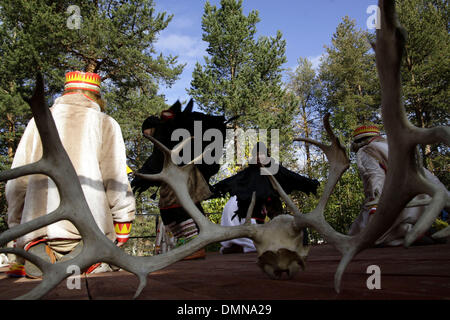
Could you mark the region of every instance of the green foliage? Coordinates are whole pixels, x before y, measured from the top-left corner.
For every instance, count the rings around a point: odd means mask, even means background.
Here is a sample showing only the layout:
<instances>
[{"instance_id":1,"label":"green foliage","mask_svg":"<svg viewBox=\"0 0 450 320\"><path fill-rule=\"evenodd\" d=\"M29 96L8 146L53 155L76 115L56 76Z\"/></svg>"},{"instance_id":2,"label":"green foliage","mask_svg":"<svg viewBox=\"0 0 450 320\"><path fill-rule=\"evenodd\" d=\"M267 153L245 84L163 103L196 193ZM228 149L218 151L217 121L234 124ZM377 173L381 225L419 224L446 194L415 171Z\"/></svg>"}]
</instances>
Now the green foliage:
<instances>
[{"instance_id":1,"label":"green foliage","mask_svg":"<svg viewBox=\"0 0 450 320\"><path fill-rule=\"evenodd\" d=\"M332 127L348 141L352 132L357 126L370 122L380 123L380 91L375 62L375 57L368 40L372 37L365 31L357 30L355 21L345 16L332 37L332 45L326 48L326 56L320 68L319 75L322 86L322 115L330 111Z\"/></svg>"},{"instance_id":2,"label":"green foliage","mask_svg":"<svg viewBox=\"0 0 450 320\"><path fill-rule=\"evenodd\" d=\"M298 135L324 141L328 140L323 128L322 117L327 113L331 114L331 124L334 132L344 144L349 141L352 132L358 124L379 120L379 88L375 64L374 54L370 52L371 48L368 40L369 34L361 30L357 30L355 22L345 16L338 26L332 38L332 45L326 48L327 52L317 73L313 68L311 62L304 58L300 58L297 69L290 72L288 87L298 100L300 112L297 121ZM364 199L362 183L357 170L356 165L352 165L342 176L329 200L324 213L325 218L334 229L345 234L354 220L359 214L361 205ZM328 176L328 164L322 152L315 147L305 144L306 164L303 173L319 180L321 184L318 191L318 195L322 195ZM293 197L303 213L311 212L317 205L319 197L307 196L300 193L294 193ZM314 230L310 230L310 240L314 243L322 241L322 236Z\"/></svg>"},{"instance_id":3,"label":"green foliage","mask_svg":"<svg viewBox=\"0 0 450 320\"><path fill-rule=\"evenodd\" d=\"M438 125L448 125L450 120L448 109L450 66L449 3L444 0L429 1L423 0L403 0L398 2L397 6L400 22L408 33L404 58L401 71L403 85L404 103L410 119L415 125L424 129ZM448 154L450 148L440 145L422 146L422 153L425 165L434 172L449 170L444 166L434 160L444 153ZM434 167L437 163L440 167Z\"/></svg>"},{"instance_id":4,"label":"green foliage","mask_svg":"<svg viewBox=\"0 0 450 320\"><path fill-rule=\"evenodd\" d=\"M76 70L99 73L102 77L102 95L107 101L107 113L117 120L122 129L127 149L130 167L135 170L142 165L151 150L151 144L143 140L140 130L143 120L151 114L157 113L167 106L158 91L160 85L170 86L177 80L185 65L177 64L177 57L165 56L155 51L154 43L159 32L166 28L172 17L163 12L156 13L153 0L136 0L126 1L102 0L90 1L4 0L0 6L0 36L2 40L0 47L0 112L5 116L0 119L0 132L2 136L0 144L0 157L2 169L9 167L24 129L31 116L30 108L23 100L32 94L36 71L42 72L46 82L46 94L49 98L49 105L63 90L65 72ZM68 28L68 22L72 13L66 11L70 5L76 5L80 8L81 20L80 29ZM138 199L138 207L151 212L152 207L142 203L142 199ZM4 196L1 189L0 209L4 209Z\"/></svg>"},{"instance_id":5,"label":"green foliage","mask_svg":"<svg viewBox=\"0 0 450 320\"><path fill-rule=\"evenodd\" d=\"M311 62L306 58L299 58L297 68L293 71L288 72L289 80L287 84L288 91L294 95L298 102L299 112L295 119L296 126L294 130L297 136L301 136L305 138L311 138L320 136L322 129L322 121L319 106L320 108L321 87L319 78ZM311 169L311 164L313 160L312 150L309 144L305 144L306 169L306 173L310 175Z\"/></svg>"},{"instance_id":6,"label":"green foliage","mask_svg":"<svg viewBox=\"0 0 450 320\"><path fill-rule=\"evenodd\" d=\"M124 251L128 253L135 256L148 256L153 255L153 251L154 247L156 232L156 222L159 216L155 215L137 215L133 223L130 235L130 238L127 242L123 247ZM135 238L137 237L144 237L142 238Z\"/></svg>"},{"instance_id":7,"label":"green foliage","mask_svg":"<svg viewBox=\"0 0 450 320\"><path fill-rule=\"evenodd\" d=\"M160 84L171 85L178 77L184 66L177 64L176 57L157 55L153 44L159 32L166 28L172 17L162 13L155 13L153 1L147 0L119 2L110 0L94 1L58 1L3 1L0 10L0 33L4 41L0 49L2 60L0 68L0 100L2 108L9 108L4 111L13 113L15 117L23 115L20 119L10 121L16 126L18 121L23 127L30 115L28 107L20 97L30 93L36 71L44 73L47 84L47 94L52 97L62 92L65 71L78 70L98 73L102 76L104 96L108 102L107 112L117 119L124 129L124 136L132 140L130 148L142 143L136 137L136 132L140 130L141 123L149 113L158 112L165 107L164 98L156 93ZM80 29L68 29L67 24L69 16L66 12L69 5L78 5L82 18ZM141 162L140 152L137 152L133 161ZM2 124L2 129L9 133L13 130Z\"/></svg>"},{"instance_id":8,"label":"green foliage","mask_svg":"<svg viewBox=\"0 0 450 320\"><path fill-rule=\"evenodd\" d=\"M349 231L350 226L359 214L364 198L362 182L358 174L356 165L352 165L343 175L336 186L331 196L325 209L324 216L327 222L337 231L345 234ZM327 180L328 170L328 165L323 162L319 163L315 163L312 167L312 176L319 177L320 185L317 192L317 196L310 195L308 196L302 193L298 192L293 193L291 197L297 205L301 212L306 213L311 212L316 207L323 192ZM315 231L310 229L310 233L309 238L312 243L317 243L323 240L322 236Z\"/></svg>"}]
</instances>

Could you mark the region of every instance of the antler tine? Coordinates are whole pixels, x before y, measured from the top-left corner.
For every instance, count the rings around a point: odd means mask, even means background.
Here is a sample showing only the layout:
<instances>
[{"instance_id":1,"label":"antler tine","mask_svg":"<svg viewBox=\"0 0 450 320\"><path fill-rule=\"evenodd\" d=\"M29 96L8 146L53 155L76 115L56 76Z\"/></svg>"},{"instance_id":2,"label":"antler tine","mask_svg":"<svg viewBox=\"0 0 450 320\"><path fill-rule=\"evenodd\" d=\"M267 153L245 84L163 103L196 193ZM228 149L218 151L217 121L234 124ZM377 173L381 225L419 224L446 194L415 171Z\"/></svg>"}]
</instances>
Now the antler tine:
<instances>
[{"instance_id":1,"label":"antler tine","mask_svg":"<svg viewBox=\"0 0 450 320\"><path fill-rule=\"evenodd\" d=\"M195 164L200 163L200 162L208 151L212 150L214 148L211 146L207 146L202 153L185 165L185 167L194 165Z\"/></svg>"},{"instance_id":2,"label":"antler tine","mask_svg":"<svg viewBox=\"0 0 450 320\"><path fill-rule=\"evenodd\" d=\"M3 245L21 236L40 228L51 224L64 219L65 218L64 213L61 206L54 211L48 214L19 225L14 228L9 229L0 234L0 245Z\"/></svg>"},{"instance_id":3,"label":"antler tine","mask_svg":"<svg viewBox=\"0 0 450 320\"><path fill-rule=\"evenodd\" d=\"M156 147L162 151L164 155L171 156L171 150L170 150L158 140L152 136L143 134L145 135L143 136L145 137L151 141Z\"/></svg>"},{"instance_id":4,"label":"antler tine","mask_svg":"<svg viewBox=\"0 0 450 320\"><path fill-rule=\"evenodd\" d=\"M246 225L250 225L251 223L251 219L252 215L256 200L256 192L253 192L251 202L247 211L246 219L244 224Z\"/></svg>"},{"instance_id":5,"label":"antler tine","mask_svg":"<svg viewBox=\"0 0 450 320\"><path fill-rule=\"evenodd\" d=\"M317 146L321 149L323 150L328 148L329 146L326 145L322 143L315 140L309 138L297 137L298 138L294 138L293 141L309 143Z\"/></svg>"},{"instance_id":6,"label":"antler tine","mask_svg":"<svg viewBox=\"0 0 450 320\"><path fill-rule=\"evenodd\" d=\"M290 197L289 197L276 179L271 173L271 172L264 167L261 167L261 170L265 172L265 173L269 178L273 187L280 195L283 199L290 210L295 214L301 215L301 213Z\"/></svg>"},{"instance_id":7,"label":"antler tine","mask_svg":"<svg viewBox=\"0 0 450 320\"><path fill-rule=\"evenodd\" d=\"M7 171L0 172L0 181L5 181L10 180L26 175L28 175L36 173L43 173L45 164L44 161L40 160L37 162L33 163L11 169Z\"/></svg>"},{"instance_id":8,"label":"antler tine","mask_svg":"<svg viewBox=\"0 0 450 320\"><path fill-rule=\"evenodd\" d=\"M148 174L138 173L134 173L134 176L142 178L147 180L156 181L166 181L166 179L163 171L157 174Z\"/></svg>"},{"instance_id":9,"label":"antler tine","mask_svg":"<svg viewBox=\"0 0 450 320\"><path fill-rule=\"evenodd\" d=\"M302 214L291 199L285 192L276 179L271 174L269 177L274 187L279 193L291 211L295 213L295 221L298 229L304 226L313 227L323 235L327 241L337 247L342 253L346 251L348 247L346 241L351 238L335 231L324 219L323 214L327 202L333 191L336 184L342 175L349 167L349 160L345 150L340 143L334 134L329 123L329 113L323 119L325 128L332 143L330 146L314 140L298 138L294 141L303 141L311 143L321 148L326 155L330 165L327 182L320 200L316 208L311 213Z\"/></svg>"},{"instance_id":10,"label":"antler tine","mask_svg":"<svg viewBox=\"0 0 450 320\"><path fill-rule=\"evenodd\" d=\"M442 239L446 238L450 236L450 226L445 228L444 229L437 232L432 235L432 238L437 239Z\"/></svg>"},{"instance_id":11,"label":"antler tine","mask_svg":"<svg viewBox=\"0 0 450 320\"><path fill-rule=\"evenodd\" d=\"M136 173L136 176L151 180L159 180L168 184L174 192L178 200L193 219L196 222L200 229L205 228L209 224L209 220L205 218L198 208L196 206L189 195L189 191L187 187L190 171L194 169L192 162L182 167L178 167L174 162L174 158L184 145L191 141L192 137L186 139L178 145L176 146L174 150L170 150L161 143L155 138L151 136L145 136L150 140L159 148L163 151L165 159L163 169L159 174L149 175Z\"/></svg>"},{"instance_id":12,"label":"antler tine","mask_svg":"<svg viewBox=\"0 0 450 320\"><path fill-rule=\"evenodd\" d=\"M295 141L302 141L316 145L324 152L330 165L327 183L324 189L324 192L319 202L317 212L323 212L330 196L332 193L336 184L342 175L349 167L350 162L346 151L334 133L329 122L330 114L328 113L324 116L323 121L324 127L331 142L331 145L326 145L317 141L305 138L296 138Z\"/></svg>"},{"instance_id":13,"label":"antler tine","mask_svg":"<svg viewBox=\"0 0 450 320\"><path fill-rule=\"evenodd\" d=\"M421 185L424 187L424 191L431 196L431 200L427 207L413 227L408 233L405 238L405 246L409 246L420 236L426 232L428 228L432 225L434 221L442 210L447 204L450 200L447 190L439 185L432 184L423 177L419 177L421 181Z\"/></svg>"},{"instance_id":14,"label":"antler tine","mask_svg":"<svg viewBox=\"0 0 450 320\"><path fill-rule=\"evenodd\" d=\"M138 275L139 283L139 285L133 297L133 300L137 299L140 295L143 289L146 287L147 283L147 274L143 275Z\"/></svg>"},{"instance_id":15,"label":"antler tine","mask_svg":"<svg viewBox=\"0 0 450 320\"><path fill-rule=\"evenodd\" d=\"M446 126L439 126L432 128L420 128L414 127L413 130L417 140L415 141L419 144L424 145L429 145L439 143L443 143L450 147L450 127Z\"/></svg>"},{"instance_id":16,"label":"antler tine","mask_svg":"<svg viewBox=\"0 0 450 320\"><path fill-rule=\"evenodd\" d=\"M183 140L173 148L171 152L174 153L178 154L187 144L191 142L194 138L193 136L189 136L189 137Z\"/></svg>"},{"instance_id":17,"label":"antler tine","mask_svg":"<svg viewBox=\"0 0 450 320\"><path fill-rule=\"evenodd\" d=\"M28 260L34 264L39 268L42 270L48 269L48 268L51 264L43 260L43 259L20 248L0 248L0 253L4 253L13 254L19 255Z\"/></svg>"}]
</instances>

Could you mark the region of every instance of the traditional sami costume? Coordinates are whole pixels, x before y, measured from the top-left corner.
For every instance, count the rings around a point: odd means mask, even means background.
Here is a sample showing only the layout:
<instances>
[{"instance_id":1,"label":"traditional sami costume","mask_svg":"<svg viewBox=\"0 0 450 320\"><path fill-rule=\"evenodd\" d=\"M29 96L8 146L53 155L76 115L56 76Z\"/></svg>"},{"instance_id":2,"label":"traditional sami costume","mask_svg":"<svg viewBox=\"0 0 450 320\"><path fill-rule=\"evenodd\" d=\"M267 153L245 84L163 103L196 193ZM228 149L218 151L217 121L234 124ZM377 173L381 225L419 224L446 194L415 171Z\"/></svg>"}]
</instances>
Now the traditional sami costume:
<instances>
[{"instance_id":1,"label":"traditional sami costume","mask_svg":"<svg viewBox=\"0 0 450 320\"><path fill-rule=\"evenodd\" d=\"M210 129L218 129L224 137L225 136L226 126L225 118L221 116L212 116L197 112L193 112L193 101L191 100L186 108L181 112L181 104L177 101L170 109L162 111L160 117L152 116L149 117L143 122L142 129L143 134L148 129L154 129L153 137L159 141L169 149L173 149L179 142L171 139L173 131L177 129L186 129L193 138L192 145L199 142L194 139L202 139L204 132ZM166 183L151 181L137 177L131 182L134 192L139 193L146 191L150 186L160 186L159 195L159 205L161 217L165 226L178 240L180 245L198 235L198 227L190 216L181 205L172 189ZM203 160L201 164L196 164L188 181L188 188L189 194L199 210L204 213L200 202L211 197L211 193L208 182L211 176L217 173L220 167L219 163L207 164ZM158 148L154 147L152 154L138 171L139 173L154 174L161 172L164 159L164 155ZM197 128L200 131L201 137L195 136L195 126L201 124L201 129ZM202 147L200 151L202 152L209 143L201 140ZM199 155L194 153L188 160L190 161ZM201 252L198 257L203 257L205 252ZM193 146L191 150L196 150Z\"/></svg>"},{"instance_id":2,"label":"traditional sami costume","mask_svg":"<svg viewBox=\"0 0 450 320\"><path fill-rule=\"evenodd\" d=\"M349 231L350 236L356 234L366 227L372 216L376 214L377 204L369 205L377 201L381 195L386 176L388 169L388 144L386 139L382 137L379 128L373 125L359 127L354 131L353 136L352 150L356 152L356 160L360 176L362 180L364 190L365 200L359 215L351 225ZM376 241L377 245L397 246L403 244L405 235L411 230L424 211L426 207L411 207L403 210L395 222L387 232ZM429 171L424 169L426 177L435 184L443 184ZM424 195L418 195L415 199L419 199L424 198Z\"/></svg>"},{"instance_id":3,"label":"traditional sami costume","mask_svg":"<svg viewBox=\"0 0 450 320\"><path fill-rule=\"evenodd\" d=\"M101 112L100 85L100 76L93 73L76 72L67 72L64 93L58 98L50 109L63 145L78 175L83 192L98 227L112 241L125 242L128 238L135 212L135 200L127 177L126 150L119 124L111 117ZM48 176L35 174L11 180L6 184L6 196L8 203L8 224L10 228L37 218L55 210L60 204L59 194L55 184ZM39 254L49 255L51 260L55 261L70 253L80 244L81 238L80 233L71 222L64 220L44 227L27 234L17 240L17 246ZM42 155L42 146L36 125L33 118L29 123L18 146L12 166L14 168L38 161Z\"/></svg>"}]
</instances>

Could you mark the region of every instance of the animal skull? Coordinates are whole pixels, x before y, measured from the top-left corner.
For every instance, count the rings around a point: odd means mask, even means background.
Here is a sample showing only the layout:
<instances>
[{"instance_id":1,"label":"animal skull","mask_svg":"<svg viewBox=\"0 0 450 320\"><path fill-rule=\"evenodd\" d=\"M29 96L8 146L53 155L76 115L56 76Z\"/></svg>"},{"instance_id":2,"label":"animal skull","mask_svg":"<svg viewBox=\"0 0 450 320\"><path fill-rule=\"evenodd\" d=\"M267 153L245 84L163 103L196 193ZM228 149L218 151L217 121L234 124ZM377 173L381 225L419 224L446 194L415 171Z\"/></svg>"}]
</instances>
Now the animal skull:
<instances>
[{"instance_id":1,"label":"animal skull","mask_svg":"<svg viewBox=\"0 0 450 320\"><path fill-rule=\"evenodd\" d=\"M285 271L289 279L295 276L301 268L304 270L307 256L310 248L303 245L304 232L295 227L294 217L290 215L281 215L276 217L269 223L259 226L254 238L254 242L258 255L258 266L272 279L281 279Z\"/></svg>"}]
</instances>

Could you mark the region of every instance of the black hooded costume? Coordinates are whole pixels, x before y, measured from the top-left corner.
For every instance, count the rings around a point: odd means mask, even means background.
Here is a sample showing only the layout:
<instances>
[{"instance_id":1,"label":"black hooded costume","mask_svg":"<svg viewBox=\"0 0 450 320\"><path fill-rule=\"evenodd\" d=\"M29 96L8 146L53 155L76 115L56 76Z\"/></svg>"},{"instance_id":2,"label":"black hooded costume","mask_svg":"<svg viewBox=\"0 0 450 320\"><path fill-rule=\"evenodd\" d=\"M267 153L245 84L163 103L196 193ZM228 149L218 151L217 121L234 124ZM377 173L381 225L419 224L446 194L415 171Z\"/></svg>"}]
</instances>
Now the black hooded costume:
<instances>
[{"instance_id":1,"label":"black hooded costume","mask_svg":"<svg viewBox=\"0 0 450 320\"><path fill-rule=\"evenodd\" d=\"M233 176L219 182L212 187L213 195L211 198L221 197L228 193L232 196L236 195L238 204L238 209L235 214L241 219L245 218L254 192L256 197L255 205L252 216L259 223L263 223L265 218L264 207L272 207L273 210L268 210L269 218L272 218L274 211L280 214L280 208L281 204L278 192L274 189L268 175L261 175L261 166L258 162L257 164L251 164L246 168ZM311 179L300 175L278 164L278 170L274 176L286 193L289 194L295 190L301 191L307 194L311 193L316 194L319 183L317 180ZM262 146L261 150L265 151L265 146ZM272 157L269 161L275 161Z\"/></svg>"},{"instance_id":2,"label":"black hooded costume","mask_svg":"<svg viewBox=\"0 0 450 320\"><path fill-rule=\"evenodd\" d=\"M180 164L181 165L191 161L201 154L211 142L203 141L203 134L209 129L217 129L225 138L226 126L225 116L213 116L193 111L193 100L191 100L183 111L181 111L181 105L178 100L170 109L162 111L160 117L152 116L149 117L143 122L142 129L143 134L146 129L154 129L153 137L159 141L169 149L173 149L180 141L173 141L171 138L173 132L177 129L186 129L190 136L194 137L191 143L191 154L190 158ZM180 204L173 190L165 182L153 181L147 180L136 176L131 183L134 192L139 194L145 191L152 186L160 186L159 208L163 222L177 239L185 238L189 239L198 233L198 228L193 220ZM190 196L200 211L203 212L200 202L211 196L210 186L208 182L211 176L217 173L220 168L220 163L206 164L203 160L200 164L196 164L194 169L188 181L188 188ZM157 147L153 147L153 152L138 171L139 173L150 174L156 174L162 171L164 160L164 154ZM195 150L194 143L199 143L201 139L201 150ZM201 130L199 130L198 122L201 122Z\"/></svg>"}]
</instances>

